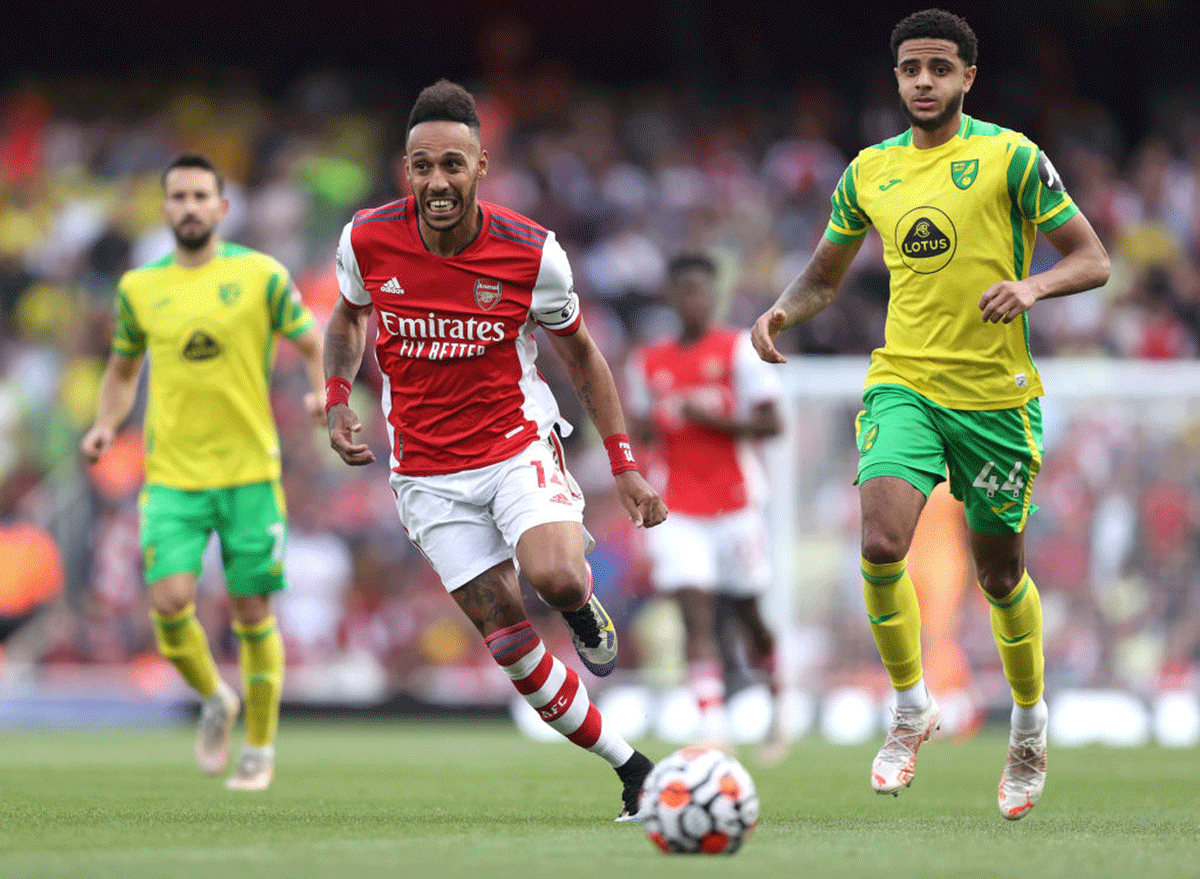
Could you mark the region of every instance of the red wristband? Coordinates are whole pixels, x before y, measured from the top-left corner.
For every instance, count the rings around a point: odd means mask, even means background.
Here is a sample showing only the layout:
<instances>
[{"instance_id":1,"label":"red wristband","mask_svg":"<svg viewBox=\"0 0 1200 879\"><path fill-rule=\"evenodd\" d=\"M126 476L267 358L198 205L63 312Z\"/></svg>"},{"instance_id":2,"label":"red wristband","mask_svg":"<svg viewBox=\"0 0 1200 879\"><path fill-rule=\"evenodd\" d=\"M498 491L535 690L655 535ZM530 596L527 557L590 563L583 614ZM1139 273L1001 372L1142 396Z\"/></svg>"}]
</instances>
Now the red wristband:
<instances>
[{"instance_id":1,"label":"red wristband","mask_svg":"<svg viewBox=\"0 0 1200 879\"><path fill-rule=\"evenodd\" d=\"M325 410L327 414L334 405L348 403L352 387L351 382L340 376L333 376L326 381L326 395Z\"/></svg>"},{"instance_id":2,"label":"red wristband","mask_svg":"<svg viewBox=\"0 0 1200 879\"><path fill-rule=\"evenodd\" d=\"M622 433L610 435L604 439L604 445L608 454L611 471L614 476L620 473L638 469L638 465L634 459L628 436Z\"/></svg>"}]
</instances>

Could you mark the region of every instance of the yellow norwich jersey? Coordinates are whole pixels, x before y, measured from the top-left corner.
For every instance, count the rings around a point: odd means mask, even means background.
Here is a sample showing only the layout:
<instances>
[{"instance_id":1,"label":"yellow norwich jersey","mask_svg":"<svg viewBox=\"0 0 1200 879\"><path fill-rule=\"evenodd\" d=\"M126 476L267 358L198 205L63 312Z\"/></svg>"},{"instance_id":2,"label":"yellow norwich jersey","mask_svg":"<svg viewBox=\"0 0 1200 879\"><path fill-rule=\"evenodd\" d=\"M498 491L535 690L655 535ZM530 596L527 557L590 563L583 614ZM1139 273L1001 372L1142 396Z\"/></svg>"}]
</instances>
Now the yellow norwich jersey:
<instances>
[{"instance_id":1,"label":"yellow norwich jersey","mask_svg":"<svg viewBox=\"0 0 1200 879\"><path fill-rule=\"evenodd\" d=\"M891 287L883 347L873 352L865 386L887 383L904 385L947 408L980 410L1019 407L1043 391L1030 351L1027 314L1009 323L984 323L978 303L983 292L995 282L1027 277L1037 230L1052 231L1078 212L1053 168L1034 143L1016 132L964 116L957 135L938 148L916 149L910 131L861 151L848 167L831 199L833 208L825 236L843 245L858 241L873 224L882 238Z\"/></svg>"},{"instance_id":2,"label":"yellow norwich jersey","mask_svg":"<svg viewBox=\"0 0 1200 879\"><path fill-rule=\"evenodd\" d=\"M128 358L147 354L150 368L145 430L147 482L190 491L234 486L280 478L281 472L279 441L269 402L269 383L275 355L276 332L294 339L314 325L312 315L299 300L286 269L269 256L222 241L215 257L202 267L180 267L172 255L123 275L118 287L113 351Z\"/></svg>"}]
</instances>

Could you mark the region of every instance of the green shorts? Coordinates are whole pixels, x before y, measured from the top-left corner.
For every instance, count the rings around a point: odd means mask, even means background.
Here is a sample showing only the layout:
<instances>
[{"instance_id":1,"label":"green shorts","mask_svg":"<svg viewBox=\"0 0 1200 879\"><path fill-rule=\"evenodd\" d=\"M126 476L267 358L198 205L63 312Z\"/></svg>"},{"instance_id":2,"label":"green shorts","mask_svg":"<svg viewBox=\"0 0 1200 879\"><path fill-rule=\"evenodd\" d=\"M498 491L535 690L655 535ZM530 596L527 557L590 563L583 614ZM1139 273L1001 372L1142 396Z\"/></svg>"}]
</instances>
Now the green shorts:
<instances>
[{"instance_id":1,"label":"green shorts","mask_svg":"<svg viewBox=\"0 0 1200 879\"><path fill-rule=\"evenodd\" d=\"M1023 532L1029 514L1037 509L1031 502L1032 486L1042 461L1042 428L1040 403L1036 398L1022 407L997 410L956 410L943 408L910 389L892 383L869 387L864 394L864 408L856 418L856 433L860 456L856 483L878 476L892 476L904 479L926 495L949 474L951 494L964 503L968 524L977 534L1002 535Z\"/></svg>"},{"instance_id":2,"label":"green shorts","mask_svg":"<svg viewBox=\"0 0 1200 879\"><path fill-rule=\"evenodd\" d=\"M263 595L284 588L283 560L287 534L284 493L278 480L210 490L184 491L156 484L146 485L139 498L141 516L140 533L146 583L153 583L171 574L185 572L200 573L202 555L211 533L215 531L220 540L223 564L229 593L236 596Z\"/></svg>"}]
</instances>

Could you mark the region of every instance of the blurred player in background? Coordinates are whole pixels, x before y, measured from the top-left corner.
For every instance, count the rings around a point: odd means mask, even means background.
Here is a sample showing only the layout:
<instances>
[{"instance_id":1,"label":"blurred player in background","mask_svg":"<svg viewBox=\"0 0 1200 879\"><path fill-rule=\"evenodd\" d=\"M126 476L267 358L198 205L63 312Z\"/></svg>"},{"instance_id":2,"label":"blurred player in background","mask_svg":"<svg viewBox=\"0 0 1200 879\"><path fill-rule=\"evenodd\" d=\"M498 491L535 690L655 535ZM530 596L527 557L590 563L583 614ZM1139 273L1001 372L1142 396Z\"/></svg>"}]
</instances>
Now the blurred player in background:
<instances>
[{"instance_id":1,"label":"blurred player in background","mask_svg":"<svg viewBox=\"0 0 1200 879\"><path fill-rule=\"evenodd\" d=\"M766 495L765 476L755 441L776 436L782 431L782 386L776 373L756 356L749 333L715 323L717 266L708 255L688 253L676 257L667 265L667 300L679 318L679 337L645 346L632 354L627 372L628 404L638 438L660 444L666 467L665 499L672 512L671 518L647 534L654 588L676 600L683 620L688 683L701 713L700 740L722 746L730 734L724 708L726 690L717 630L717 597L726 597L747 643L749 663L764 673L774 699L774 721L762 756L779 760L786 745L781 716L773 634L763 621L759 600L773 581L763 508Z\"/></svg>"},{"instance_id":2,"label":"blurred player in background","mask_svg":"<svg viewBox=\"0 0 1200 879\"><path fill-rule=\"evenodd\" d=\"M781 330L811 318L828 305L872 224L882 237L891 282L885 345L873 353L857 427L864 594L875 641L896 692L896 709L887 737L872 766L871 784L878 793L896 793L912 780L918 747L939 725L939 707L923 681L919 607L905 563L916 524L932 488L949 474L950 490L965 506L977 576L991 606L992 628L1013 697L1009 750L997 793L1003 817L1019 820L1034 807L1045 787L1047 752L1041 608L1036 588L1024 566L1024 534L1042 454L1041 381L1030 356L1027 311L1040 299L1085 291L1107 282L1109 257L1088 221L1072 202L1049 158L1021 134L964 115L961 104L976 75L977 39L965 20L941 10L924 10L901 20L890 38L899 92L911 129L858 153L832 197L832 218L809 263L753 327L754 346L767 362L784 362L773 341ZM1063 257L1052 269L1029 276L1033 248L1039 228Z\"/></svg>"},{"instance_id":3,"label":"blurred player in background","mask_svg":"<svg viewBox=\"0 0 1200 879\"><path fill-rule=\"evenodd\" d=\"M279 442L268 395L276 334L287 337L303 356L314 391L304 402L317 422L323 423L321 339L285 268L269 256L220 240L216 229L228 210L221 177L208 160L195 154L175 158L163 175L164 215L176 238L172 254L122 276L116 296L116 324L111 354L103 377L95 425L82 437L81 452L93 463L112 445L115 432L133 408L143 359L151 364L145 422L146 484L140 498L143 559L158 646L203 699L195 755L205 774L221 775L229 763L231 731L241 707L238 695L221 679L194 605L202 555L212 532L218 534L240 652L247 735L235 771L225 784L232 790L263 790L271 784L284 663L283 644L271 609L270 594L285 587L283 561L287 531Z\"/></svg>"},{"instance_id":4,"label":"blurred player in background","mask_svg":"<svg viewBox=\"0 0 1200 879\"><path fill-rule=\"evenodd\" d=\"M544 721L577 745L595 752L613 766L623 784L622 820L636 817L640 787L652 764L606 724L575 672L547 651L524 612L514 558L542 599L562 613L582 662L593 674L608 675L617 662L616 631L593 591L586 530L582 526L583 496L566 470L556 428L569 430L547 385L537 373L534 331L540 325L566 365L585 408L604 439L620 499L635 525L655 526L666 517L666 506L637 471L611 372L583 322L568 260L554 234L515 212L478 200L477 187L489 168L474 98L458 85L443 80L421 91L408 118L404 171L413 195L359 214L344 228L336 259L341 291L326 332L327 402L331 445L351 466L372 463L375 454L354 436L362 425L346 403L362 358L370 313L376 311L378 334L375 353L384 379L382 403L390 439L390 478L403 528L437 572L447 590L484 637L493 657Z\"/></svg>"}]
</instances>

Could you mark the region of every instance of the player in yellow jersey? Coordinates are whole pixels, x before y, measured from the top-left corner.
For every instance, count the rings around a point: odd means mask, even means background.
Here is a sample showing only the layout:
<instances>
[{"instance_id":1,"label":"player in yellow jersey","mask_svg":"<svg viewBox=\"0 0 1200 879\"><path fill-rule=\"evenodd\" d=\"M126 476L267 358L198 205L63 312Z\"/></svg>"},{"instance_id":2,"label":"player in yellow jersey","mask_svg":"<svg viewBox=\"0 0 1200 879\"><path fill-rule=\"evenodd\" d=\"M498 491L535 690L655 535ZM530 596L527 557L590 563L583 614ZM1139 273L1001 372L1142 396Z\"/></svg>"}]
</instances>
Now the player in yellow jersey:
<instances>
[{"instance_id":1,"label":"player in yellow jersey","mask_svg":"<svg viewBox=\"0 0 1200 879\"><path fill-rule=\"evenodd\" d=\"M274 777L274 749L284 665L283 645L270 605L270 594L284 587L283 558L287 531L279 443L268 397L277 334L287 337L302 354L313 392L304 404L317 422L324 422L322 344L311 314L302 304L286 269L268 256L218 239L217 227L229 208L220 175L204 157L188 154L175 159L163 173L164 215L175 236L172 254L122 276L116 296L116 324L111 354L102 382L95 425L81 439L82 454L93 463L112 444L115 432L132 410L143 359L150 363L145 423L146 484L140 498L142 546L154 627L160 649L203 699L196 743L196 760L207 775L223 774L229 762L231 731L241 707L239 697L219 676L205 633L194 614L197 579L209 534L218 534L239 644L247 738L227 787L234 790L263 790Z\"/></svg>"},{"instance_id":2,"label":"player in yellow jersey","mask_svg":"<svg viewBox=\"0 0 1200 879\"><path fill-rule=\"evenodd\" d=\"M880 233L891 279L884 347L873 352L857 426L864 594L875 641L896 692L896 709L884 744L872 765L871 786L880 793L896 793L912 780L918 746L939 726L939 710L922 677L919 607L905 561L918 519L932 488L948 476L952 494L964 502L979 582L991 605L992 628L1014 700L1009 751L997 794L1005 818L1023 818L1040 798L1045 783L1047 707L1043 698L1042 622L1038 594L1024 564L1024 532L1042 452L1039 377L1029 352L1027 312L1039 299L1076 293L1104 284L1110 274L1107 253L1092 228L1070 199L1051 163L1033 143L1018 133L973 119L962 112L962 102L976 75L977 39L964 19L940 10L923 10L900 21L890 38L900 96L911 126L905 133L859 152L832 197L832 218L808 265L752 327L755 349L766 362L785 362L773 343L779 332L816 314L830 302L871 225ZM1063 257L1053 268L1029 276L1032 249L1039 228Z\"/></svg>"}]
</instances>

